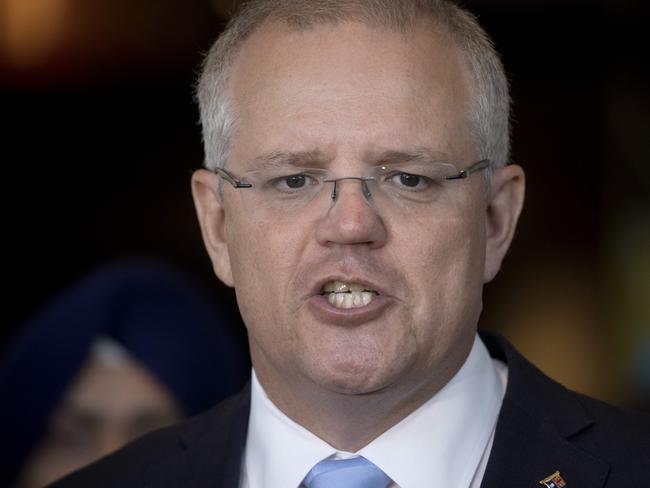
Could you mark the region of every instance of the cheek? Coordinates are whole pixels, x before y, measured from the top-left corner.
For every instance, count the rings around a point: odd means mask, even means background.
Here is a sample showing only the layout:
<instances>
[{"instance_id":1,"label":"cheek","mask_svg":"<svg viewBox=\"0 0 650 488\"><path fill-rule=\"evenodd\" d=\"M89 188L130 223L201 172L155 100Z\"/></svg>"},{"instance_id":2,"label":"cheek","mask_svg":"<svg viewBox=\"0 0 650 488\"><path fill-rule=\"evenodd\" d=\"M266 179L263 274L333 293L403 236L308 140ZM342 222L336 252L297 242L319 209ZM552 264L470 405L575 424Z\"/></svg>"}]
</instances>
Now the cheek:
<instances>
[{"instance_id":1,"label":"cheek","mask_svg":"<svg viewBox=\"0 0 650 488\"><path fill-rule=\"evenodd\" d=\"M300 243L302 239L299 234L300 228L293 227L289 229L277 224L270 223L264 219L250 219L246 221L240 219L238 229L229 240L230 256L235 286L247 286L252 290L261 285L278 290L285 286L287 280L300 257L301 251ZM271 282L275 286L268 286Z\"/></svg>"},{"instance_id":2,"label":"cheek","mask_svg":"<svg viewBox=\"0 0 650 488\"><path fill-rule=\"evenodd\" d=\"M484 255L483 232L476 219L435 218L419 223L417 227L427 230L416 235L412 232L402 233L396 248L407 251L396 257L401 262L405 275L412 285L414 313L423 321L429 320L427 327L421 325L420 330L426 331L465 321L470 318L463 316L475 308L466 305L475 302L478 294L479 300L482 283ZM429 324L433 316L436 324Z\"/></svg>"},{"instance_id":3,"label":"cheek","mask_svg":"<svg viewBox=\"0 0 650 488\"><path fill-rule=\"evenodd\" d=\"M272 324L275 331L283 324L287 322L285 315L290 309L289 285L292 279L292 273L296 268L302 252L301 247L302 237L297 229L288 230L277 224L271 224L265 219L249 218L248 219L238 218L238 228L229 237L230 256L235 290L240 311L244 322L250 331L255 330L255 334L261 334L265 325Z\"/></svg>"},{"instance_id":4,"label":"cheek","mask_svg":"<svg viewBox=\"0 0 650 488\"><path fill-rule=\"evenodd\" d=\"M46 486L64 476L88 464L94 460L92 453L88 450L71 452L58 446L52 445L47 445L47 441L43 441L42 447L37 447L33 455L26 463L21 476L21 482L16 486L35 487Z\"/></svg>"}]
</instances>

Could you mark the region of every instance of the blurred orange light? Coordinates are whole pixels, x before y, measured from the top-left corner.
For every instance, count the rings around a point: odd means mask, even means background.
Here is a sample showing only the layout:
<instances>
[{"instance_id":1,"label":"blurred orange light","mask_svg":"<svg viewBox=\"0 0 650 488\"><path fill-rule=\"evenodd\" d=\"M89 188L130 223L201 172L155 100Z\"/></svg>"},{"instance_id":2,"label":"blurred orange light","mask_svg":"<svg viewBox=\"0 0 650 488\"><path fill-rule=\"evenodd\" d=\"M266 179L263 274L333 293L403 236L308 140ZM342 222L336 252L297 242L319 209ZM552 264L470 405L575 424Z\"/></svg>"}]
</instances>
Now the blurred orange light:
<instances>
[{"instance_id":1,"label":"blurred orange light","mask_svg":"<svg viewBox=\"0 0 650 488\"><path fill-rule=\"evenodd\" d=\"M56 49L64 39L66 14L69 6L69 0L4 0L1 5L0 20L0 47L4 52L10 63L19 68L29 68L47 59Z\"/></svg>"}]
</instances>

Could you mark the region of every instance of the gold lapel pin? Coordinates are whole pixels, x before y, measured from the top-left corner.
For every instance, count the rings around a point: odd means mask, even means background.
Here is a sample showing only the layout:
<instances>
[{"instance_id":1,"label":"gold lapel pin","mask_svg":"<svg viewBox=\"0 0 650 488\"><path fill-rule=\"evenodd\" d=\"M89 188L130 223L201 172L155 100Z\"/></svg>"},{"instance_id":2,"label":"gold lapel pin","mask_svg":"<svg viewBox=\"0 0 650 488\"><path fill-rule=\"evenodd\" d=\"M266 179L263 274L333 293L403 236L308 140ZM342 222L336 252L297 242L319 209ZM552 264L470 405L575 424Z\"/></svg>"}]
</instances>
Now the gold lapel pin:
<instances>
[{"instance_id":1,"label":"gold lapel pin","mask_svg":"<svg viewBox=\"0 0 650 488\"><path fill-rule=\"evenodd\" d=\"M555 471L554 473L539 482L539 484L544 486L547 488L559 488L566 487L566 482L562 477L559 471Z\"/></svg>"}]
</instances>

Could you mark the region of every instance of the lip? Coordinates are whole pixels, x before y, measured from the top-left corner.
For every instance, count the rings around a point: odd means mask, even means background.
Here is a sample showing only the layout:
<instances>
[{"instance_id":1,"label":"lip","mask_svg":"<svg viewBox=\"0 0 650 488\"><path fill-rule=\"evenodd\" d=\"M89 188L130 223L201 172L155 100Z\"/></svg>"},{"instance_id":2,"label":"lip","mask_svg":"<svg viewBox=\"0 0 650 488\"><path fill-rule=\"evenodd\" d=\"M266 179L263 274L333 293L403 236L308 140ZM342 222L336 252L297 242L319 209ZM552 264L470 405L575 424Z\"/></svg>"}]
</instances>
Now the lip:
<instances>
[{"instance_id":1,"label":"lip","mask_svg":"<svg viewBox=\"0 0 650 488\"><path fill-rule=\"evenodd\" d=\"M359 276L338 274L333 274L317 281L304 297L307 307L314 316L320 321L342 326L353 326L368 322L378 318L393 302L392 297L374 280ZM322 294L322 289L325 284L333 281L337 281L362 285L365 289L372 290L377 294L369 304L362 307L346 309L338 308L329 303L327 296Z\"/></svg>"},{"instance_id":2,"label":"lip","mask_svg":"<svg viewBox=\"0 0 650 488\"><path fill-rule=\"evenodd\" d=\"M393 300L385 295L378 295L367 305L362 307L345 309L341 308L337 308L330 304L326 296L322 295L312 295L306 302L308 310L321 322L342 326L354 326L369 322L378 318L389 308Z\"/></svg>"}]
</instances>

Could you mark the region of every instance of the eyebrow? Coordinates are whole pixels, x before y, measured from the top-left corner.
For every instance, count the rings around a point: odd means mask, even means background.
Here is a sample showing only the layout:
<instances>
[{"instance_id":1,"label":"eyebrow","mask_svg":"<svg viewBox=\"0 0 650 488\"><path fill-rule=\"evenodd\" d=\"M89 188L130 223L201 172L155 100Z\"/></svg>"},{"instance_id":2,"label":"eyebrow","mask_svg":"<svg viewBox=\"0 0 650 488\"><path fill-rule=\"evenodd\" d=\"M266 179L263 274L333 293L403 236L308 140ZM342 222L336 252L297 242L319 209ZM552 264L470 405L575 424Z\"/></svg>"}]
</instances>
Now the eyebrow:
<instances>
[{"instance_id":1,"label":"eyebrow","mask_svg":"<svg viewBox=\"0 0 650 488\"><path fill-rule=\"evenodd\" d=\"M102 423L103 423L105 415L97 409L80 406L70 402L65 402L58 410L53 418L54 423L56 424L61 421L70 421L77 425L80 425L86 427L94 427Z\"/></svg>"},{"instance_id":2,"label":"eyebrow","mask_svg":"<svg viewBox=\"0 0 650 488\"><path fill-rule=\"evenodd\" d=\"M256 157L251 161L250 170L254 171L276 167L295 166L295 167L322 166L329 158L325 158L322 152L318 150L309 150L307 151L276 151L264 154Z\"/></svg>"},{"instance_id":3,"label":"eyebrow","mask_svg":"<svg viewBox=\"0 0 650 488\"><path fill-rule=\"evenodd\" d=\"M374 165L389 163L425 163L429 164L438 163L447 163L451 160L449 155L441 151L435 151L423 148L419 148L417 149L404 151L400 150L387 150L372 156L370 159Z\"/></svg>"}]
</instances>

